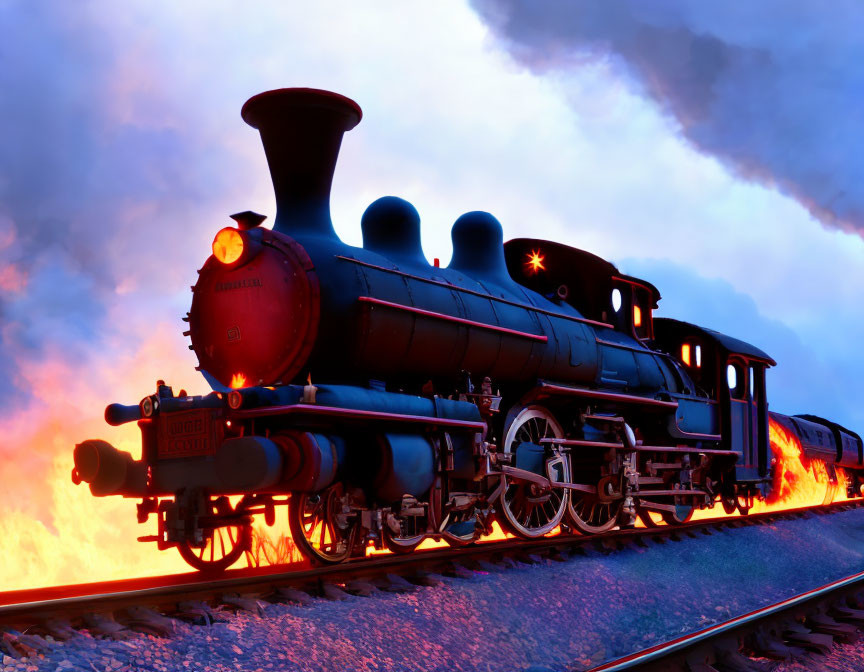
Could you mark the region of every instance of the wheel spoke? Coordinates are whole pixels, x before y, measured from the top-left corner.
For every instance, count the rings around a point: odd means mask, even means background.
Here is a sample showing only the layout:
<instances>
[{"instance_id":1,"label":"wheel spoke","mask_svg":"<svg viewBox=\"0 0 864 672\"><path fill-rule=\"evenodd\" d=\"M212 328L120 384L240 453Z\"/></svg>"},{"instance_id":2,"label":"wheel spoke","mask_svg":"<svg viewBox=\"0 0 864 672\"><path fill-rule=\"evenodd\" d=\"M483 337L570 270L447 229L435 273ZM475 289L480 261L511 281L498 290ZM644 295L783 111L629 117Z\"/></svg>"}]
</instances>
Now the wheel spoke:
<instances>
[{"instance_id":1,"label":"wheel spoke","mask_svg":"<svg viewBox=\"0 0 864 672\"><path fill-rule=\"evenodd\" d=\"M502 520L510 530L522 537L533 538L542 536L553 530L563 517L569 498L566 491L553 489L546 491L538 490L537 484L530 484L520 480L505 487L498 505ZM543 438L564 438L563 432L558 424L547 410L539 406L529 406L522 409L511 422L501 445L505 453L514 453L520 444L529 443L544 448L543 465L550 454L550 449L540 443ZM564 478L570 480L570 466L568 460L565 464Z\"/></svg>"},{"instance_id":2,"label":"wheel spoke","mask_svg":"<svg viewBox=\"0 0 864 672\"><path fill-rule=\"evenodd\" d=\"M337 519L342 514L343 498L342 484L337 483L317 497L317 501L313 501L312 496L299 495L294 508L289 508L289 519L294 540L305 554L325 563L337 563L347 558L354 546L353 541L359 518L348 518L349 527L345 529L340 528Z\"/></svg>"}]
</instances>

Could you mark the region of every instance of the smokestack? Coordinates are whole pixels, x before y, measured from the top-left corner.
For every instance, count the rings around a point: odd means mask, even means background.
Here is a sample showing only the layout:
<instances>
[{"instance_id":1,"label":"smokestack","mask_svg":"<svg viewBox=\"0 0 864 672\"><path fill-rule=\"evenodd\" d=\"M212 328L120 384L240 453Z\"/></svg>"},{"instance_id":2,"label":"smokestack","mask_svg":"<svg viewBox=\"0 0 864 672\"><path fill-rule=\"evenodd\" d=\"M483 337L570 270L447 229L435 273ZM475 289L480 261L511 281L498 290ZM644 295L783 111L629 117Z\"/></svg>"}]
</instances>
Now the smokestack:
<instances>
[{"instance_id":1,"label":"smokestack","mask_svg":"<svg viewBox=\"0 0 864 672\"><path fill-rule=\"evenodd\" d=\"M357 125L362 117L362 111L353 100L332 92L305 88L291 88L264 92L249 99L242 108L241 115L245 122L260 131L275 190L277 209L273 230L290 235L301 233L335 236L330 214L330 189L343 134Z\"/></svg>"}]
</instances>

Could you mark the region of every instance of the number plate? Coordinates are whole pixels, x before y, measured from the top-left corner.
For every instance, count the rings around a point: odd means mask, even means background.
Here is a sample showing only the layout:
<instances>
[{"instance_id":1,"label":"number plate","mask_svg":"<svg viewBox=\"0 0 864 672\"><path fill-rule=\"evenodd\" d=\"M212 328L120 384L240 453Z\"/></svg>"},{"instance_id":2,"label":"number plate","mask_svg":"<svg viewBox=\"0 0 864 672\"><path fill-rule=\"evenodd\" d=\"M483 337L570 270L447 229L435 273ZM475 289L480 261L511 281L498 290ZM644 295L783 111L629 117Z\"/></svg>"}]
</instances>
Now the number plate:
<instances>
[{"instance_id":1,"label":"number plate","mask_svg":"<svg viewBox=\"0 0 864 672\"><path fill-rule=\"evenodd\" d=\"M194 456L210 455L214 453L222 434L222 428L221 419L209 409L200 409L160 415L159 419L158 442L158 458L174 458Z\"/></svg>"}]
</instances>

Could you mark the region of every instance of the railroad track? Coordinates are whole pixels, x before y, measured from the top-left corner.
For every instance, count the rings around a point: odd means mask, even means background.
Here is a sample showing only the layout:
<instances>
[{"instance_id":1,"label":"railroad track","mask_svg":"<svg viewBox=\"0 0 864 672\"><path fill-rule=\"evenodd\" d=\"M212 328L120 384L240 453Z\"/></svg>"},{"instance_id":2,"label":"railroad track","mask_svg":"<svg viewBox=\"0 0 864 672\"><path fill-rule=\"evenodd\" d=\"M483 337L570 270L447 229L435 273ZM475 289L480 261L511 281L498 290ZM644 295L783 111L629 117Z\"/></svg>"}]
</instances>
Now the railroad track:
<instances>
[{"instance_id":1,"label":"railroad track","mask_svg":"<svg viewBox=\"0 0 864 672\"><path fill-rule=\"evenodd\" d=\"M592 668L587 672L621 672L635 670L647 672L708 672L730 668L741 672L762 670L749 662L751 658L787 659L808 651L828 653L835 642L848 643L856 641L864 628L864 571L771 605Z\"/></svg>"},{"instance_id":2,"label":"railroad track","mask_svg":"<svg viewBox=\"0 0 864 672\"><path fill-rule=\"evenodd\" d=\"M25 656L39 651L39 638L21 632L49 634L56 639L66 639L82 628L95 635L124 636L132 629L169 635L171 617L207 621L214 605L226 605L237 609L260 610L259 599L303 602L311 599L310 595L338 598L346 593L363 594L374 588L398 591L439 582L438 575L473 576L472 569L495 570L521 562L529 564L549 560L565 560L575 553L596 552L610 553L633 544L643 545L709 534L721 529L765 524L812 515L823 515L864 506L864 500L860 499L820 506L754 514L744 517L723 517L697 521L674 527L622 529L599 537L562 535L530 541L510 539L455 548L432 549L405 555L379 555L334 566L297 568L276 567L231 570L213 579L196 573L5 592L0 594L0 647ZM602 670L634 669L651 663L662 655L676 656L690 644L683 638L595 669ZM706 638L715 630L709 627L702 636ZM692 640L693 647L708 639ZM725 629L717 637L730 636ZM707 643L713 651L717 644Z\"/></svg>"}]
</instances>

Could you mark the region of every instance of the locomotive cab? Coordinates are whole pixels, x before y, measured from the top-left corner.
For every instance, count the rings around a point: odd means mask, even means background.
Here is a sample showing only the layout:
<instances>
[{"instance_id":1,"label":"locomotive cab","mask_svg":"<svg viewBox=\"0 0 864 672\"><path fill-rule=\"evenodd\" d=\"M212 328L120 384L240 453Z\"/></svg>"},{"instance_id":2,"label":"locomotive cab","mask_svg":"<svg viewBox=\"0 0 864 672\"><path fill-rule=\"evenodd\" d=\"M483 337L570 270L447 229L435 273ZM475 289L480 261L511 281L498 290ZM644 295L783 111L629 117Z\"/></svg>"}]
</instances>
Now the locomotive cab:
<instances>
[{"instance_id":1,"label":"locomotive cab","mask_svg":"<svg viewBox=\"0 0 864 672\"><path fill-rule=\"evenodd\" d=\"M571 306L587 319L643 341L653 339L653 311L658 305L660 293L651 283L620 273L613 264L589 252L554 242L536 239L513 239L504 244L507 268L512 278L521 285L538 293L553 301Z\"/></svg>"},{"instance_id":2,"label":"locomotive cab","mask_svg":"<svg viewBox=\"0 0 864 672\"><path fill-rule=\"evenodd\" d=\"M768 475L769 457L768 406L766 392L766 370L777 362L761 350L750 344L715 331L669 318L659 318L654 321L656 347L679 360L699 390L711 398L719 408L724 447L737 453L736 481L760 481Z\"/></svg>"}]
</instances>

